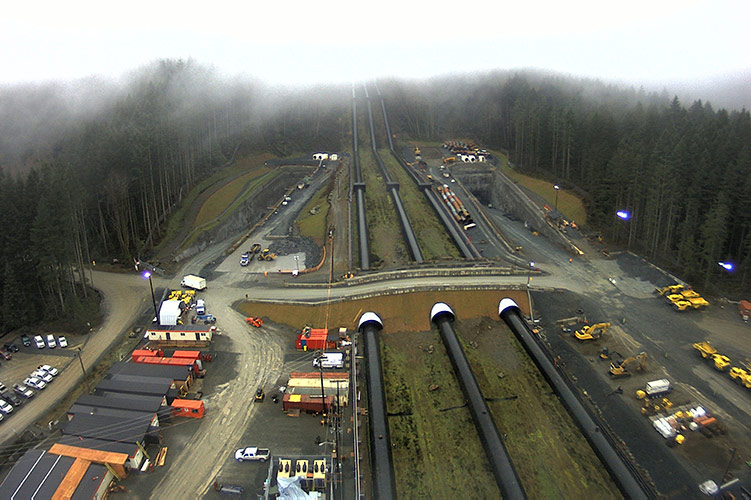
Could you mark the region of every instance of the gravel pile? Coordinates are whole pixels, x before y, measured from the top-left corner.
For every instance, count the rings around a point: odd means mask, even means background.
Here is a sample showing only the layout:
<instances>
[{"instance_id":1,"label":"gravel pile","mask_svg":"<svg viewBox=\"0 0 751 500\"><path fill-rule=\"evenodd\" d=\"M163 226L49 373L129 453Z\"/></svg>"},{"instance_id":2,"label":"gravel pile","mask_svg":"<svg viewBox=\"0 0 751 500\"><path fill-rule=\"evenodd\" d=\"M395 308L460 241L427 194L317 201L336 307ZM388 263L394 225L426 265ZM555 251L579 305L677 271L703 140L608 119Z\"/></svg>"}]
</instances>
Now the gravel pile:
<instances>
[{"instance_id":1,"label":"gravel pile","mask_svg":"<svg viewBox=\"0 0 751 500\"><path fill-rule=\"evenodd\" d=\"M291 236L286 238L273 241L269 247L272 252L278 255L287 255L302 252L306 253L306 264L310 267L315 266L320 260L322 255L321 250L310 237L296 236Z\"/></svg>"}]
</instances>

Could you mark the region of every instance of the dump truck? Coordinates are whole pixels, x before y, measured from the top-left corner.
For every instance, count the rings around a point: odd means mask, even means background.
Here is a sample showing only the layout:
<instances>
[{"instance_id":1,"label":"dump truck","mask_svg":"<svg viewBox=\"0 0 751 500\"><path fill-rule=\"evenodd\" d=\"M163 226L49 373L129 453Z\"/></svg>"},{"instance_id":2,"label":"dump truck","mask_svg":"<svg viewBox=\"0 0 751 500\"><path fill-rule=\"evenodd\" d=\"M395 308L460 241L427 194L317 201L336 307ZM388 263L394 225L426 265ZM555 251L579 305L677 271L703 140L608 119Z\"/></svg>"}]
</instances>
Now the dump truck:
<instances>
[{"instance_id":1,"label":"dump truck","mask_svg":"<svg viewBox=\"0 0 751 500\"><path fill-rule=\"evenodd\" d=\"M730 360L728 357L721 354L707 341L704 341L692 344L692 347L698 351L702 358L713 364L714 368L719 371L727 371L730 366Z\"/></svg>"},{"instance_id":2,"label":"dump truck","mask_svg":"<svg viewBox=\"0 0 751 500\"><path fill-rule=\"evenodd\" d=\"M672 304L674 308L678 311L685 311L691 309L698 310L709 306L709 302L700 296L696 298L691 298L682 300L674 301Z\"/></svg>"},{"instance_id":3,"label":"dump truck","mask_svg":"<svg viewBox=\"0 0 751 500\"><path fill-rule=\"evenodd\" d=\"M657 293L661 296L665 296L667 294L673 294L680 293L680 291L684 289L684 286L680 284L676 284L660 288L656 288L655 291Z\"/></svg>"},{"instance_id":4,"label":"dump truck","mask_svg":"<svg viewBox=\"0 0 751 500\"><path fill-rule=\"evenodd\" d=\"M661 379L647 382L644 389L636 390L636 398L639 399L660 397L672 391L671 383L666 379Z\"/></svg>"},{"instance_id":5,"label":"dump truck","mask_svg":"<svg viewBox=\"0 0 751 500\"><path fill-rule=\"evenodd\" d=\"M732 367L729 371L729 375L736 383L748 389L751 389L751 373L741 368L737 367Z\"/></svg>"},{"instance_id":6,"label":"dump truck","mask_svg":"<svg viewBox=\"0 0 751 500\"><path fill-rule=\"evenodd\" d=\"M197 290L204 290L207 286L205 278L199 276L193 275L187 275L182 278L181 285L182 286L187 288L191 288Z\"/></svg>"},{"instance_id":7,"label":"dump truck","mask_svg":"<svg viewBox=\"0 0 751 500\"><path fill-rule=\"evenodd\" d=\"M573 336L580 341L595 340L599 339L610 327L611 323L604 323L598 323L591 325L586 325L581 328L581 330L577 330L573 332Z\"/></svg>"},{"instance_id":8,"label":"dump truck","mask_svg":"<svg viewBox=\"0 0 751 500\"><path fill-rule=\"evenodd\" d=\"M701 356L705 359L710 358L719 352L707 341L698 342L693 344L692 347L698 351Z\"/></svg>"},{"instance_id":9,"label":"dump truck","mask_svg":"<svg viewBox=\"0 0 751 500\"><path fill-rule=\"evenodd\" d=\"M635 370L639 371L643 370L646 363L647 357L646 352L642 352L637 355L631 356L618 362L611 362L610 364L609 375L615 378L627 377L632 375L630 369L633 364Z\"/></svg>"}]
</instances>

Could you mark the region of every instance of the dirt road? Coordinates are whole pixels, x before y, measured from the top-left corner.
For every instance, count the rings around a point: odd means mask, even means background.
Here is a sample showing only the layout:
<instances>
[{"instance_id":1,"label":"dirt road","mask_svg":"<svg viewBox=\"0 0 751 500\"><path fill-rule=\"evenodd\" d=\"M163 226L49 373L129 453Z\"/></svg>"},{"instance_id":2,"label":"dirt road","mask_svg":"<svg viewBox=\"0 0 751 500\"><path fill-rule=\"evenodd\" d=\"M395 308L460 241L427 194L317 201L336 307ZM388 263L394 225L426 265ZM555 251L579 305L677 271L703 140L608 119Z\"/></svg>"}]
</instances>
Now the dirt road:
<instances>
[{"instance_id":1,"label":"dirt road","mask_svg":"<svg viewBox=\"0 0 751 500\"><path fill-rule=\"evenodd\" d=\"M119 342L132 323L147 307L151 307L149 286L138 274L113 274L94 271L92 274L95 288L99 290L103 297L104 323L98 328L91 332L82 349L82 359L85 367L94 366L115 343ZM38 392L36 396L20 407L4 425L5 430L10 429L14 432L5 432L0 435L0 446L6 446L16 439L16 435L35 423L52 408L65 398L68 393L84 380L79 363L69 363L49 388Z\"/></svg>"}]
</instances>

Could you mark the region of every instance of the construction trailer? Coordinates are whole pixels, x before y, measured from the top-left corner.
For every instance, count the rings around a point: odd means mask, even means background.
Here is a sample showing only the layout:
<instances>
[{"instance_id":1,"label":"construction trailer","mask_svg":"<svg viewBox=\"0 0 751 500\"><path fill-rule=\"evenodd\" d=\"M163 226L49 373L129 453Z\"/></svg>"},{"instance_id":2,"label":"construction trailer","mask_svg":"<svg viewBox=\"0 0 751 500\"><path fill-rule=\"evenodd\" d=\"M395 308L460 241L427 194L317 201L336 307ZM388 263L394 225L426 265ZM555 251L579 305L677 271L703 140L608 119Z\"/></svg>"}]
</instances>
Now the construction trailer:
<instances>
[{"instance_id":1,"label":"construction trailer","mask_svg":"<svg viewBox=\"0 0 751 500\"><path fill-rule=\"evenodd\" d=\"M203 418L205 411L205 407L203 401L199 400L179 399L174 399L171 405L173 412L173 416L178 417Z\"/></svg>"},{"instance_id":2,"label":"construction trailer","mask_svg":"<svg viewBox=\"0 0 751 500\"><path fill-rule=\"evenodd\" d=\"M15 464L0 486L3 498L106 498L109 487L116 478L113 471L119 470L118 462L127 459L127 455L117 453L99 452L92 450L81 452L79 457L75 450L69 455L62 455L39 449L33 449L27 451ZM113 463L105 461L97 464L98 460L109 460Z\"/></svg>"},{"instance_id":3,"label":"construction trailer","mask_svg":"<svg viewBox=\"0 0 751 500\"><path fill-rule=\"evenodd\" d=\"M292 372L286 386L286 393L291 394L314 396L320 397L322 390L322 379L323 381L323 394L334 398L335 404L338 395L338 404L341 406L347 406L349 393L349 374L341 372L311 372L307 373L299 372Z\"/></svg>"},{"instance_id":4,"label":"construction trailer","mask_svg":"<svg viewBox=\"0 0 751 500\"><path fill-rule=\"evenodd\" d=\"M297 335L296 346L297 350L317 350L336 349L336 345L338 340L338 333L330 334L328 329L318 329L306 327Z\"/></svg>"},{"instance_id":5,"label":"construction trailer","mask_svg":"<svg viewBox=\"0 0 751 500\"><path fill-rule=\"evenodd\" d=\"M333 410L335 401L333 396L327 396L321 399L320 392L318 395L298 394L293 394L285 393L283 397L283 411L287 413L296 411L310 413L328 413Z\"/></svg>"},{"instance_id":6,"label":"construction trailer","mask_svg":"<svg viewBox=\"0 0 751 500\"><path fill-rule=\"evenodd\" d=\"M130 443L140 443L143 447L148 442L158 442L159 429L151 427L152 416L145 414L141 417L132 418L94 415L80 413L73 416L62 425L62 434L66 435L110 441Z\"/></svg>"},{"instance_id":7,"label":"construction trailer","mask_svg":"<svg viewBox=\"0 0 751 500\"><path fill-rule=\"evenodd\" d=\"M97 408L107 408L137 411L147 413L155 413L158 417L160 422L164 422L169 421L171 414L170 408L167 404L165 396L148 396L133 394L105 394L107 395L95 394L92 395L86 394L79 397L74 404L82 405Z\"/></svg>"},{"instance_id":8,"label":"construction trailer","mask_svg":"<svg viewBox=\"0 0 751 500\"><path fill-rule=\"evenodd\" d=\"M125 454L128 458L124 465L126 472L130 470L139 470L145 457L144 450L135 443L127 443L108 441L97 439L87 438L83 438L79 436L62 436L58 439L57 444L86 449Z\"/></svg>"},{"instance_id":9,"label":"construction trailer","mask_svg":"<svg viewBox=\"0 0 751 500\"><path fill-rule=\"evenodd\" d=\"M109 373L112 375L121 375L145 377L152 377L157 379L170 378L173 382L173 387L188 391L195 381L195 374L191 366L187 366L192 362L184 360L180 362L161 363L157 362L126 363L120 362L112 366ZM159 360L163 358L149 358L153 360Z\"/></svg>"},{"instance_id":10,"label":"construction trailer","mask_svg":"<svg viewBox=\"0 0 751 500\"><path fill-rule=\"evenodd\" d=\"M171 400L168 395L171 389L177 389L174 379L168 377L160 378L145 376L113 374L108 374L96 387L96 394L114 394L121 393L153 396L166 397L169 404Z\"/></svg>"},{"instance_id":11,"label":"construction trailer","mask_svg":"<svg viewBox=\"0 0 751 500\"><path fill-rule=\"evenodd\" d=\"M200 324L193 325L177 325L173 327L166 327L162 326L148 329L145 335L149 342L149 345L157 348L168 347L184 348L207 347L211 344L216 327Z\"/></svg>"}]
</instances>

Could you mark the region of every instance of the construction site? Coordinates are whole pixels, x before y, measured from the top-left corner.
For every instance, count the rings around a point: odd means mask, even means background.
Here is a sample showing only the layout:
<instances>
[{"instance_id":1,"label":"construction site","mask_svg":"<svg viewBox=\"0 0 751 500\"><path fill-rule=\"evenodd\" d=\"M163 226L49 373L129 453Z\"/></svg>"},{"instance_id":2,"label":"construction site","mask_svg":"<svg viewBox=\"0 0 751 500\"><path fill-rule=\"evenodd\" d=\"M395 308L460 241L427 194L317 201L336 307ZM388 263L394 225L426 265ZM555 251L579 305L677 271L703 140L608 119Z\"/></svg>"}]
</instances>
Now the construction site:
<instances>
[{"instance_id":1,"label":"construction site","mask_svg":"<svg viewBox=\"0 0 751 500\"><path fill-rule=\"evenodd\" d=\"M13 458L6 462L2 489L26 496L36 490L55 495L101 495L125 491L129 498L236 495L269 498L347 498L499 497L698 498L725 494L744 499L751 477L751 372L747 325L751 304L702 295L685 282L626 250L606 247L599 237L586 234L584 216L559 212L558 198L547 200L503 174L508 159L469 140L453 139L440 143L397 142L389 124L386 103L376 85L352 89L352 146L344 151L315 151L302 158L255 161L200 194L177 244L142 265L150 275L92 276L112 299L110 310L132 311L125 326L120 315L91 334L118 353L107 368L82 377L73 357L61 370L71 386L92 383L71 405L42 406L48 395L40 393L23 411L39 409L35 436L18 440ZM38 360L34 347L25 347L17 358L30 366ZM133 422L132 432L104 432Z\"/></svg>"}]
</instances>

